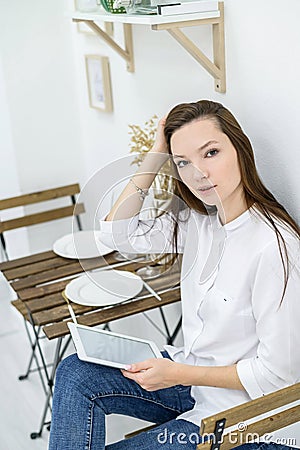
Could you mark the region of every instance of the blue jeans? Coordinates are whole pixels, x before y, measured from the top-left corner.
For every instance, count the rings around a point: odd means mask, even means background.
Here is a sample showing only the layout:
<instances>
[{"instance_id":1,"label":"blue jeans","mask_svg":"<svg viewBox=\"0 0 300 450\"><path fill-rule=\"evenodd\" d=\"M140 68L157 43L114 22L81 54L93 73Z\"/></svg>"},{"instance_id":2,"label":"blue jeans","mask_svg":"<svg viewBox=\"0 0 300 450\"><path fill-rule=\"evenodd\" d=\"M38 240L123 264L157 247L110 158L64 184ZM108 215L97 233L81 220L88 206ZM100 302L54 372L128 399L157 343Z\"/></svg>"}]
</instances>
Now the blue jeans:
<instances>
[{"instance_id":1,"label":"blue jeans","mask_svg":"<svg viewBox=\"0 0 300 450\"><path fill-rule=\"evenodd\" d=\"M199 426L184 420L176 420L177 415L194 407L194 401L190 394L190 387L177 386L152 392L146 391L133 381L124 377L119 369L104 366L80 361L75 353L63 360L58 367L54 392L49 450L123 450L127 449L142 450L160 450L176 449L195 450L200 441ZM135 417L159 424L154 428L131 438L105 446L105 416L114 413ZM248 444L239 448L239 450L280 450L287 447L275 444Z\"/></svg>"}]
</instances>

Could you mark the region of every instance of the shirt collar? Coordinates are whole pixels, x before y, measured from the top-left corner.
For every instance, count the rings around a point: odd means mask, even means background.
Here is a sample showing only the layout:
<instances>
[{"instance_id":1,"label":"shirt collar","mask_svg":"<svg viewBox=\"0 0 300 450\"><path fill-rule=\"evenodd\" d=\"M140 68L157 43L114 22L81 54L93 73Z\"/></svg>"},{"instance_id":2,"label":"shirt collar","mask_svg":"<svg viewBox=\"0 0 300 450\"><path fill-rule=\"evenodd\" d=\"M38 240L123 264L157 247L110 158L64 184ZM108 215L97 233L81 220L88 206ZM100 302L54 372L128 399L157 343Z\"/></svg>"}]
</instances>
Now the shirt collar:
<instances>
[{"instance_id":1,"label":"shirt collar","mask_svg":"<svg viewBox=\"0 0 300 450\"><path fill-rule=\"evenodd\" d=\"M226 231L232 231L242 226L244 223L248 221L251 215L249 208L248 210L247 210L235 219L224 225L222 225L222 224L218 214L217 217L217 219L218 225L223 227Z\"/></svg>"}]
</instances>

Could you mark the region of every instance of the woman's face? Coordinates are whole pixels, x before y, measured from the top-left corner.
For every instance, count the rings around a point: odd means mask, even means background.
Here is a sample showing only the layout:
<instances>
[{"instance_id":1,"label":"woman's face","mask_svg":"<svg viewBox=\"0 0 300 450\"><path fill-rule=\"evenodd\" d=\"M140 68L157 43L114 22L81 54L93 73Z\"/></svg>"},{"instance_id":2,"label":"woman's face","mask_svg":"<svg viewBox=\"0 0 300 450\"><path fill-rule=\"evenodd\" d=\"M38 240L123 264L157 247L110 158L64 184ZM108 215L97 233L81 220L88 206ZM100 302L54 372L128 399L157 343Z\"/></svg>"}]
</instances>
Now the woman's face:
<instances>
[{"instance_id":1,"label":"woman's face","mask_svg":"<svg viewBox=\"0 0 300 450\"><path fill-rule=\"evenodd\" d=\"M239 207L238 202L243 202L243 189L241 181L241 177L236 150L227 136L218 128L213 120L209 119L201 119L187 124L175 131L171 138L171 152L180 177L183 182L197 198L207 205L214 205L225 210Z\"/></svg>"}]
</instances>

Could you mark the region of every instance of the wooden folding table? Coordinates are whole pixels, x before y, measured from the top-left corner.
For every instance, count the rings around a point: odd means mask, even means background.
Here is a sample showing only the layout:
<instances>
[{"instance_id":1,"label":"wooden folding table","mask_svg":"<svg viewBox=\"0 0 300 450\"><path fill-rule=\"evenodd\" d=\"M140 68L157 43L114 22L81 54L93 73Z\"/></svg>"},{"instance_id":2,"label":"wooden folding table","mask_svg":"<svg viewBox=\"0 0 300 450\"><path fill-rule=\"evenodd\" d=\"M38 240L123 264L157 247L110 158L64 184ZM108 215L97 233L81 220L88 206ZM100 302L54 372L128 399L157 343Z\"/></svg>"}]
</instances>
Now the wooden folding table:
<instances>
[{"instance_id":1,"label":"wooden folding table","mask_svg":"<svg viewBox=\"0 0 300 450\"><path fill-rule=\"evenodd\" d=\"M116 251L104 256L80 261L59 256L52 251L47 251L37 254L1 263L0 268L5 277L17 294L17 299L12 302L13 306L21 313L27 325L27 333L31 343L32 352L26 373L18 378L25 379L32 370L32 364L35 360L46 395L46 402L39 431L30 434L33 439L41 436L47 413L50 407L56 368L58 364L63 357L70 341L69 330L66 323L71 319L68 307L62 295L63 290L72 279L86 271L112 269L133 271L148 264L140 260L120 262L116 260ZM166 270L164 274L152 280L147 280L148 284L161 296L161 302L145 289L135 298L117 305L103 308L72 304L78 323L90 326L106 324L112 321L150 310L159 307L166 333L167 342L172 343L181 327L181 318L171 334L162 307L180 300L179 278L180 274L180 265L178 261L171 269ZM43 337L42 331L49 340L57 339L55 353L50 374L39 340ZM64 337L67 338L62 346ZM33 339L30 331L33 330Z\"/></svg>"}]
</instances>

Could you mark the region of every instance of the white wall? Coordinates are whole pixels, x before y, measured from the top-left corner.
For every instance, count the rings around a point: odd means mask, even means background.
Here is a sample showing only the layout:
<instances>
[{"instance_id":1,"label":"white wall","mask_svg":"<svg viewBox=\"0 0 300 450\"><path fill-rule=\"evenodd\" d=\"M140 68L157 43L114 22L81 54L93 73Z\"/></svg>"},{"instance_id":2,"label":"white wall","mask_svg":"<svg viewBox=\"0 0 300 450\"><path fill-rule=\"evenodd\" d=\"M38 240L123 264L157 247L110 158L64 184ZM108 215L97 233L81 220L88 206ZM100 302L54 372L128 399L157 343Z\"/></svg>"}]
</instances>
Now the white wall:
<instances>
[{"instance_id":1,"label":"white wall","mask_svg":"<svg viewBox=\"0 0 300 450\"><path fill-rule=\"evenodd\" d=\"M0 188L0 198L5 198L19 194L20 189L19 184L19 180L16 163L16 159L12 140L10 116L7 102L7 98L3 73L3 65L0 57L0 155L1 165ZM15 230L10 233L11 234L10 239L6 239L6 250L11 257L17 257L21 254L29 254L29 245L26 230ZM12 211L1 211L0 216L1 220L12 218ZM6 260L6 256L1 245L0 246L0 261ZM22 215L22 209L17 207L17 211ZM11 245L13 241L15 245Z\"/></svg>"},{"instance_id":2,"label":"white wall","mask_svg":"<svg viewBox=\"0 0 300 450\"><path fill-rule=\"evenodd\" d=\"M71 24L64 16L65 7L60 1L42 2L35 0L11 2L3 0L0 3L0 50L7 101L7 116L10 120L7 131L10 135L16 162L20 192L25 193L81 181L83 161L82 155L77 96L75 92L74 71L70 28ZM28 230L30 241L31 252L49 248L54 239L70 230L70 221L64 220L54 228L52 223ZM15 195L17 190L12 187L6 196Z\"/></svg>"}]
</instances>

